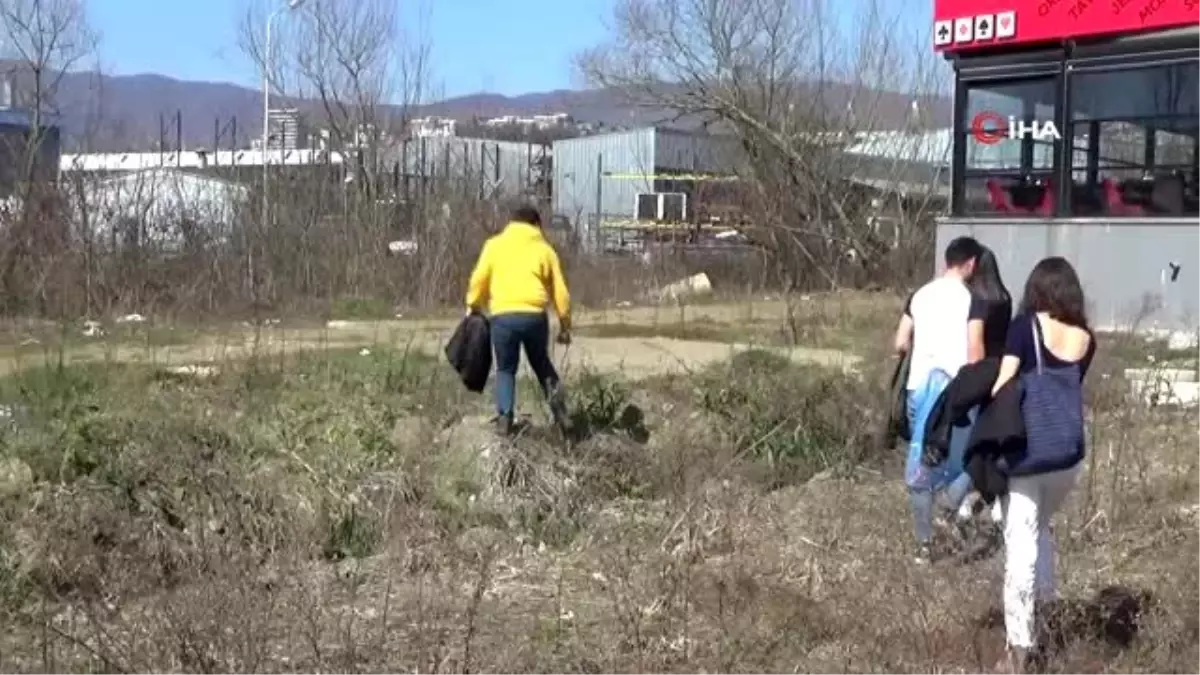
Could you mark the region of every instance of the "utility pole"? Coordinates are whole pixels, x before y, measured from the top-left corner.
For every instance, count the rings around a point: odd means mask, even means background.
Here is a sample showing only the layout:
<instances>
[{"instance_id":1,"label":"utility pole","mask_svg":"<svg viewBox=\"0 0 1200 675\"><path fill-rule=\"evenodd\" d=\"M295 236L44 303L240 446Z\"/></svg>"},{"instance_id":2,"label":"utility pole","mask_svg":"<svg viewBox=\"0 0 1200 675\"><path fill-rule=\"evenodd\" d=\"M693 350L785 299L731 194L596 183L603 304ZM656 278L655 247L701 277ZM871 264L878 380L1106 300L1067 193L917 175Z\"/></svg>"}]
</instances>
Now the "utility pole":
<instances>
[{"instance_id":1,"label":"utility pole","mask_svg":"<svg viewBox=\"0 0 1200 675\"><path fill-rule=\"evenodd\" d=\"M269 14L265 24L264 47L262 58L263 109L261 146L262 178L261 227L266 228L269 221L270 210L269 189L269 141L270 79L272 63L272 27L276 18L285 13L298 9L304 4L305 0L287 0L286 4L279 7ZM257 286L255 278L256 273L254 260L255 242L251 241L248 250L248 271L252 297L257 305Z\"/></svg>"}]
</instances>

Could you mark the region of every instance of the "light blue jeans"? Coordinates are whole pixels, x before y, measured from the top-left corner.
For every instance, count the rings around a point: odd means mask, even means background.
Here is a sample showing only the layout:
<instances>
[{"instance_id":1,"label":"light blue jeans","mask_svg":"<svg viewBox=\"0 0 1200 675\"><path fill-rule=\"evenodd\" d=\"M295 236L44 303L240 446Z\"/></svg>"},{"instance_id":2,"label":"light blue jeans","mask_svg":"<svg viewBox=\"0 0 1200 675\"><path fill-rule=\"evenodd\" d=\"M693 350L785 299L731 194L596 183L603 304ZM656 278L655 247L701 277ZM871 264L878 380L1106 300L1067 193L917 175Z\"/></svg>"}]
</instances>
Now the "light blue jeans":
<instances>
[{"instance_id":1,"label":"light blue jeans","mask_svg":"<svg viewBox=\"0 0 1200 675\"><path fill-rule=\"evenodd\" d=\"M957 511L972 489L972 482L969 474L963 471L953 481L937 490L923 490L909 489L909 498L911 506L915 533L918 542L924 544L930 543L933 535L933 523L936 500L939 493L944 493L947 508L952 512ZM954 427L951 434L950 462L957 462L961 466L962 457L970 432L970 427L964 428ZM908 415L911 428L915 428L915 419L914 399L910 392L908 399ZM977 410L972 410L969 416L973 426Z\"/></svg>"}]
</instances>

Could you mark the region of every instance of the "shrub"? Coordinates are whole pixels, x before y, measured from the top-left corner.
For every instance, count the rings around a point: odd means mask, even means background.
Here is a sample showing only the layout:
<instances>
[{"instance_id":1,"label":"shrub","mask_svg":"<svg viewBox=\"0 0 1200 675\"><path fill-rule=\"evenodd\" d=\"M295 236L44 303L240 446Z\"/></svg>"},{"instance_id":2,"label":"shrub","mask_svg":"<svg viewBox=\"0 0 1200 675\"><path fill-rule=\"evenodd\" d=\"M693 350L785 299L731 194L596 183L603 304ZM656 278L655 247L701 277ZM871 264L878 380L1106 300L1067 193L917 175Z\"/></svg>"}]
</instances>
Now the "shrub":
<instances>
[{"instance_id":1,"label":"shrub","mask_svg":"<svg viewBox=\"0 0 1200 675\"><path fill-rule=\"evenodd\" d=\"M399 414L431 398L418 390L427 384L429 358L385 349L330 351L285 363L256 360L246 364L225 364L234 376L202 380L165 376L151 367L110 364L54 365L18 373L0 382L0 399L23 409L21 419L0 429L0 460L29 474L28 483L5 491L4 507L21 518L0 522L0 548L16 552L0 557L0 593L11 596L32 581L52 595L96 586L104 576L111 591L118 582L104 571L121 568L120 582L145 593L205 569L214 555L245 555L255 566L285 548L302 557L357 558L375 553L383 539L382 514L376 504L359 504L356 493L369 475L390 470L401 461L391 435Z\"/></svg>"},{"instance_id":2,"label":"shrub","mask_svg":"<svg viewBox=\"0 0 1200 675\"><path fill-rule=\"evenodd\" d=\"M595 433L619 431L626 433L635 440L643 443L649 435L644 425L644 415L639 407L632 402L632 395L628 386L619 380L590 370L584 372L569 388L569 404L571 423L578 438L584 438Z\"/></svg>"},{"instance_id":3,"label":"shrub","mask_svg":"<svg viewBox=\"0 0 1200 675\"><path fill-rule=\"evenodd\" d=\"M390 318L395 314L391 307L384 299L365 297L346 297L334 301L330 309L330 315L332 319L345 320L366 320Z\"/></svg>"},{"instance_id":4,"label":"shrub","mask_svg":"<svg viewBox=\"0 0 1200 675\"><path fill-rule=\"evenodd\" d=\"M751 350L737 354L728 364L709 369L698 377L696 392L699 406L720 420L724 432L733 438L739 452L763 462L768 484L777 485L806 478L826 469L853 465L865 459L870 427L868 409L872 401L864 384L855 376L823 367L793 364L785 357L765 350Z\"/></svg>"}]
</instances>

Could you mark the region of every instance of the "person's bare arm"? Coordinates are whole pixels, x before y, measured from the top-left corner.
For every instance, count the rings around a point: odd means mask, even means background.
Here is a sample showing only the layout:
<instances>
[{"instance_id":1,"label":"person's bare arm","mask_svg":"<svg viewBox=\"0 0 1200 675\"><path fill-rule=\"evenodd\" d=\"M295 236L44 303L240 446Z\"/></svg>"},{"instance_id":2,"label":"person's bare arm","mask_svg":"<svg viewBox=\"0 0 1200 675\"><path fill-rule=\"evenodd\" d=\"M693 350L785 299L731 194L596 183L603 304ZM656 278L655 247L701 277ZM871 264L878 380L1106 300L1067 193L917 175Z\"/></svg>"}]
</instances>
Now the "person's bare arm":
<instances>
[{"instance_id":1,"label":"person's bare arm","mask_svg":"<svg viewBox=\"0 0 1200 675\"><path fill-rule=\"evenodd\" d=\"M901 355L909 351L911 347L913 332L913 319L907 314L903 314L900 319L895 332L893 342L893 347L895 355Z\"/></svg>"},{"instance_id":2,"label":"person's bare arm","mask_svg":"<svg viewBox=\"0 0 1200 675\"><path fill-rule=\"evenodd\" d=\"M985 356L984 331L984 321L979 319L974 319L969 321L967 325L968 335L968 363L974 363L982 360Z\"/></svg>"},{"instance_id":3,"label":"person's bare arm","mask_svg":"<svg viewBox=\"0 0 1200 675\"><path fill-rule=\"evenodd\" d=\"M996 380L991 391L993 398L1000 389L1010 381L1017 373L1021 363L1021 359L1018 356L1006 355L1002 359Z\"/></svg>"}]
</instances>

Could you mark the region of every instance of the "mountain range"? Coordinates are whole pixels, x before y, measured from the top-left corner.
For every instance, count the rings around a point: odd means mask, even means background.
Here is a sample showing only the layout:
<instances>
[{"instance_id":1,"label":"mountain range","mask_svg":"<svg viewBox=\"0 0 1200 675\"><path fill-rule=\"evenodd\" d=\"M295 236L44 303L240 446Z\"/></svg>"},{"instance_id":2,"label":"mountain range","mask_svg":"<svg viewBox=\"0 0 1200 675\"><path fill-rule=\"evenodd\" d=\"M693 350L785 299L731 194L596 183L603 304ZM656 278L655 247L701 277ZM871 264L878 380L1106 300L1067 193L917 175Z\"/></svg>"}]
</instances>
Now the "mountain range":
<instances>
[{"instance_id":1,"label":"mountain range","mask_svg":"<svg viewBox=\"0 0 1200 675\"><path fill-rule=\"evenodd\" d=\"M66 151L101 151L148 150L164 146L172 149L181 141L183 148L244 147L261 133L262 90L227 83L180 80L157 74L111 75L83 72L65 73L58 84L58 108ZM500 116L566 112L579 121L614 126L631 126L658 123L670 118L669 112L627 107L618 91L595 89L550 91L511 96L481 93L451 98L421 106L414 114L442 116L462 120ZM855 91L845 85L831 85L824 91L832 107L852 98L857 102L868 101L872 117L884 128L903 127L913 112L912 96L879 90ZM947 96L922 96L918 104L927 124L942 126L948 123L952 103ZM316 103L309 101L282 101L278 103L316 111Z\"/></svg>"}]
</instances>

